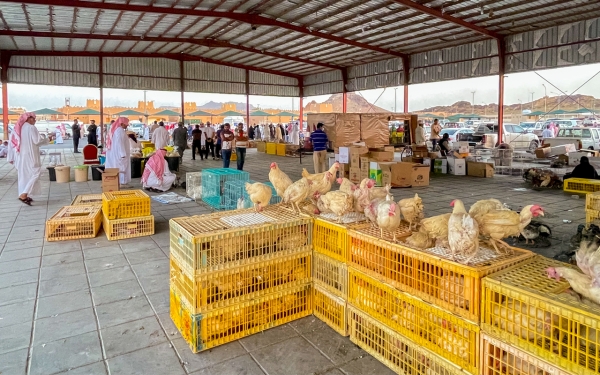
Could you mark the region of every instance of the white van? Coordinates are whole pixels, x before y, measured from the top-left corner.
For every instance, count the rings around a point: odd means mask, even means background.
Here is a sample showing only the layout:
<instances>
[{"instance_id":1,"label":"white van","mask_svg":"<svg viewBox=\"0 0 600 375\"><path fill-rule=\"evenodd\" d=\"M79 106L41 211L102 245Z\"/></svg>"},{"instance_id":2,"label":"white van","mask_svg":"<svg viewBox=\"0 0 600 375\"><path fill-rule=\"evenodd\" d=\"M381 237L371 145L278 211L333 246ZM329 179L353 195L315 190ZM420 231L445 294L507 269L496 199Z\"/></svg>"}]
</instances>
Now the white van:
<instances>
[{"instance_id":1,"label":"white van","mask_svg":"<svg viewBox=\"0 0 600 375\"><path fill-rule=\"evenodd\" d=\"M223 121L223 124L228 123L230 124L232 128L236 126L240 123L245 123L244 118L245 117L239 116L233 116L231 117L225 117Z\"/></svg>"}]
</instances>

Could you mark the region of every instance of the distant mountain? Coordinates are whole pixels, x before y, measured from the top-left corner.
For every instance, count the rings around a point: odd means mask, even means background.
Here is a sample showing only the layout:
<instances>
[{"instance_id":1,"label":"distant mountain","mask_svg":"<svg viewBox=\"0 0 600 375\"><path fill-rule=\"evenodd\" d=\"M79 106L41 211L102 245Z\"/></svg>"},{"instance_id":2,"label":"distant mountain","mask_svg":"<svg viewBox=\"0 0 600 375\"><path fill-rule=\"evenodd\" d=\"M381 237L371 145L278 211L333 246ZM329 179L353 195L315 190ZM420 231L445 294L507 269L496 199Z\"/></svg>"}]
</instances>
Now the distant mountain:
<instances>
[{"instance_id":1,"label":"distant mountain","mask_svg":"<svg viewBox=\"0 0 600 375\"><path fill-rule=\"evenodd\" d=\"M224 103L218 102L210 101L196 108L201 109L203 110L205 109L216 110L221 109ZM246 103L244 102L233 102L236 106L236 111L240 112L245 113L246 109ZM251 104L249 109L253 110L257 108L256 107ZM230 105L230 102L226 103Z\"/></svg>"},{"instance_id":2,"label":"distant mountain","mask_svg":"<svg viewBox=\"0 0 600 375\"><path fill-rule=\"evenodd\" d=\"M358 94L351 92L347 93L347 113L361 113L374 112L372 113L391 112L378 106L372 105L368 101ZM342 102L343 94L333 94L321 104L332 104L332 112L337 113L342 113ZM305 111L317 107L319 103L313 100L305 106Z\"/></svg>"}]
</instances>

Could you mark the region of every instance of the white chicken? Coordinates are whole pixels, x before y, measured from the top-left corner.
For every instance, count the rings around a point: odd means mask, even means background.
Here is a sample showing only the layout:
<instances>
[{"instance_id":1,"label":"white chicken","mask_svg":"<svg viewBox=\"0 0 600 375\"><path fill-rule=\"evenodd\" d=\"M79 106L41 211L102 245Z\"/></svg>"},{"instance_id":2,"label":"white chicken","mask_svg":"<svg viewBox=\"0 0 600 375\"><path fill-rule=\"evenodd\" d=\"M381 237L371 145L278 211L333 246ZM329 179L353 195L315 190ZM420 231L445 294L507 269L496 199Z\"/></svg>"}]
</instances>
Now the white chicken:
<instances>
[{"instance_id":1,"label":"white chicken","mask_svg":"<svg viewBox=\"0 0 600 375\"><path fill-rule=\"evenodd\" d=\"M424 217L422 199L416 193L415 196L412 198L403 199L398 202L404 220L408 222L411 230L412 230L414 224L414 229L416 229Z\"/></svg>"},{"instance_id":2,"label":"white chicken","mask_svg":"<svg viewBox=\"0 0 600 375\"><path fill-rule=\"evenodd\" d=\"M400 208L398 204L392 200L392 196L388 195L385 201L380 202L377 207L377 216L376 220L377 224L380 229L381 238L383 238L383 231L385 230L391 232L393 236L393 241L396 242L396 235L395 230L400 226L401 220Z\"/></svg>"},{"instance_id":3,"label":"white chicken","mask_svg":"<svg viewBox=\"0 0 600 375\"><path fill-rule=\"evenodd\" d=\"M370 204L369 193L369 189L374 186L375 182L372 180L367 178L362 180L360 184L354 191L354 203L355 211L359 213L364 213L365 208Z\"/></svg>"},{"instance_id":4,"label":"white chicken","mask_svg":"<svg viewBox=\"0 0 600 375\"><path fill-rule=\"evenodd\" d=\"M272 192L271 187L259 182L253 183L245 182L245 189L248 194L250 199L254 205L255 211L260 213L263 209L263 208L269 205L272 196Z\"/></svg>"},{"instance_id":5,"label":"white chicken","mask_svg":"<svg viewBox=\"0 0 600 375\"><path fill-rule=\"evenodd\" d=\"M472 258L476 256L479 250L479 228L477 223L467 212L461 200L454 200L451 204L453 211L448 221L448 242L451 252L453 260L456 260L458 254L465 256L464 263L467 264Z\"/></svg>"},{"instance_id":6,"label":"white chicken","mask_svg":"<svg viewBox=\"0 0 600 375\"><path fill-rule=\"evenodd\" d=\"M316 174L311 174L304 168L303 167L302 173L302 177L306 178L314 182L320 181L327 172L331 173L332 177L331 176L332 183L335 179L335 177L340 166L339 162L335 162L329 170L325 172Z\"/></svg>"},{"instance_id":7,"label":"white chicken","mask_svg":"<svg viewBox=\"0 0 600 375\"><path fill-rule=\"evenodd\" d=\"M553 328L557 328L558 322L558 315L553 317L551 313L542 310L533 306L529 306L519 301L515 301L509 298L500 305L494 304L493 308L494 324L503 331L509 332L522 338L529 341L538 339L540 336L551 337Z\"/></svg>"},{"instance_id":8,"label":"white chicken","mask_svg":"<svg viewBox=\"0 0 600 375\"><path fill-rule=\"evenodd\" d=\"M364 208L364 213L367 219L368 219L372 226L375 226L377 222L377 209L379 205L382 201L385 201L382 199L377 198L372 200L371 200L369 204Z\"/></svg>"},{"instance_id":9,"label":"white chicken","mask_svg":"<svg viewBox=\"0 0 600 375\"><path fill-rule=\"evenodd\" d=\"M273 185L278 196L283 198L283 195L286 189L292 184L292 180L282 171L278 167L277 163L274 162L270 164L269 180Z\"/></svg>"},{"instance_id":10,"label":"white chicken","mask_svg":"<svg viewBox=\"0 0 600 375\"><path fill-rule=\"evenodd\" d=\"M310 192L310 188L313 182L305 178L302 178L292 184L287 188L283 194L282 201L286 204L290 204L295 212L297 208L299 213L301 212L298 203L304 200L309 196Z\"/></svg>"},{"instance_id":11,"label":"white chicken","mask_svg":"<svg viewBox=\"0 0 600 375\"><path fill-rule=\"evenodd\" d=\"M340 185L339 190L349 194L353 194L354 190L356 189L356 185L346 178L339 178L335 181Z\"/></svg>"},{"instance_id":12,"label":"white chicken","mask_svg":"<svg viewBox=\"0 0 600 375\"><path fill-rule=\"evenodd\" d=\"M319 195L323 195L331 190L332 182L332 174L329 172L325 172L322 177L322 179L317 181L313 181L309 198L316 200L319 197L314 195L319 192Z\"/></svg>"},{"instance_id":13,"label":"white chicken","mask_svg":"<svg viewBox=\"0 0 600 375\"><path fill-rule=\"evenodd\" d=\"M353 199L352 195L346 193L341 191L330 191L323 195L316 191L317 203L317 207L320 212L333 212L338 218L338 223L340 223L343 216L347 213L351 212L353 208Z\"/></svg>"}]
</instances>

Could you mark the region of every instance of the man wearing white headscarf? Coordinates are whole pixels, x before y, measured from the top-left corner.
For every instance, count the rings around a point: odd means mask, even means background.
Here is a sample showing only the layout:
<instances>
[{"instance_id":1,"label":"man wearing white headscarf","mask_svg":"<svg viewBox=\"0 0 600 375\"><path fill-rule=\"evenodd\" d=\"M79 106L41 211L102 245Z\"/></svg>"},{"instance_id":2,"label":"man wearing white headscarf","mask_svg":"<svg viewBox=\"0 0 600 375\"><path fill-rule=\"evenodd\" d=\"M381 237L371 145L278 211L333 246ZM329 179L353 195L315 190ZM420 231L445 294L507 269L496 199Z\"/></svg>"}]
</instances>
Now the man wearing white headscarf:
<instances>
[{"instance_id":1,"label":"man wearing white headscarf","mask_svg":"<svg viewBox=\"0 0 600 375\"><path fill-rule=\"evenodd\" d=\"M26 112L21 115L17 122L11 135L8 154L8 161L16 166L18 177L18 184L19 200L25 204L31 205L32 199L29 195L41 195L41 186L39 180L41 172L41 166L39 146L46 144L49 141L45 137L40 135L37 129L34 125L36 121L36 115L32 112Z\"/></svg>"},{"instance_id":2,"label":"man wearing white headscarf","mask_svg":"<svg viewBox=\"0 0 600 375\"><path fill-rule=\"evenodd\" d=\"M112 125L106 135L106 150L107 148L105 167L108 168L118 168L120 171L120 181L121 185L128 184L131 180L131 172L130 149L129 139L126 133L126 129L129 123L128 119L124 117L119 117Z\"/></svg>"},{"instance_id":3,"label":"man wearing white headscarf","mask_svg":"<svg viewBox=\"0 0 600 375\"><path fill-rule=\"evenodd\" d=\"M168 146L170 134L169 133L165 127L163 121L161 121L158 128L156 128L152 134L152 141L155 145L155 149L158 150Z\"/></svg>"}]
</instances>

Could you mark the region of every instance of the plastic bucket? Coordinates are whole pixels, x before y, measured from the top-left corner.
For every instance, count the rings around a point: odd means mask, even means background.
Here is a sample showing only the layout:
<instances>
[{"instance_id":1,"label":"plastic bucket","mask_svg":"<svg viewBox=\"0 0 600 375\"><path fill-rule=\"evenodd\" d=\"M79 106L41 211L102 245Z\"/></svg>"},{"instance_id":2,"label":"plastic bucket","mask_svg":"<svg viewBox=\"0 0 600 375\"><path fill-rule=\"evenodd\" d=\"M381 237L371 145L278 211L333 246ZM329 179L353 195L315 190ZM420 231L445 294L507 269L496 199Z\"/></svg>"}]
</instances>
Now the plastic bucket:
<instances>
[{"instance_id":1,"label":"plastic bucket","mask_svg":"<svg viewBox=\"0 0 600 375\"><path fill-rule=\"evenodd\" d=\"M172 172L178 171L179 167L180 158L178 157L165 157L168 163L169 170Z\"/></svg>"},{"instance_id":2,"label":"plastic bucket","mask_svg":"<svg viewBox=\"0 0 600 375\"><path fill-rule=\"evenodd\" d=\"M55 166L56 182L59 183L66 183L70 182L70 167L68 166L57 166L56 168Z\"/></svg>"},{"instance_id":3,"label":"plastic bucket","mask_svg":"<svg viewBox=\"0 0 600 375\"><path fill-rule=\"evenodd\" d=\"M100 164L104 165L105 163L106 157L102 155L101 154L98 158L100 162Z\"/></svg>"},{"instance_id":4,"label":"plastic bucket","mask_svg":"<svg viewBox=\"0 0 600 375\"><path fill-rule=\"evenodd\" d=\"M144 159L142 158L131 158L131 178L141 178L142 176L142 170L143 172L142 164Z\"/></svg>"},{"instance_id":5,"label":"plastic bucket","mask_svg":"<svg viewBox=\"0 0 600 375\"><path fill-rule=\"evenodd\" d=\"M106 166L100 165L93 165L91 166L92 174L92 180L95 181L101 181L102 179L102 175L101 171L104 171L105 167Z\"/></svg>"},{"instance_id":6,"label":"plastic bucket","mask_svg":"<svg viewBox=\"0 0 600 375\"><path fill-rule=\"evenodd\" d=\"M88 169L89 169L88 165L82 165L74 167L74 172L75 182L87 182L89 174Z\"/></svg>"},{"instance_id":7,"label":"plastic bucket","mask_svg":"<svg viewBox=\"0 0 600 375\"><path fill-rule=\"evenodd\" d=\"M51 182L55 182L56 180L56 176L55 167L47 167L49 174L49 179Z\"/></svg>"}]
</instances>

